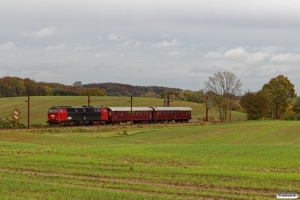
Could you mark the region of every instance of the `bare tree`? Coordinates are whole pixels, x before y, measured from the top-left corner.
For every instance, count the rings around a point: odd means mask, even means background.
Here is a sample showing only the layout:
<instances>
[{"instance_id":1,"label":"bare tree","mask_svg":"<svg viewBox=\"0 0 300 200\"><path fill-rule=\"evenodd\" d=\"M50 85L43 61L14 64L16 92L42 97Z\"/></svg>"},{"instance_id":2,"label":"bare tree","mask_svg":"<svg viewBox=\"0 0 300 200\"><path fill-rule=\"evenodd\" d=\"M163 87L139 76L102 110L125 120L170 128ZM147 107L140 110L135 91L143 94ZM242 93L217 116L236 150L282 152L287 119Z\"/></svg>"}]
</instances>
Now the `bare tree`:
<instances>
[{"instance_id":1,"label":"bare tree","mask_svg":"<svg viewBox=\"0 0 300 200\"><path fill-rule=\"evenodd\" d=\"M213 104L214 104L218 111L220 115L220 120L223 121L227 119L227 110L230 109L230 99L233 97L241 94L241 90L242 84L240 80L236 76L236 75L231 72L227 71L219 71L215 73L214 73L212 77L209 77L208 81L204 82L205 87L205 91L210 93L213 94L212 99Z\"/></svg>"}]
</instances>

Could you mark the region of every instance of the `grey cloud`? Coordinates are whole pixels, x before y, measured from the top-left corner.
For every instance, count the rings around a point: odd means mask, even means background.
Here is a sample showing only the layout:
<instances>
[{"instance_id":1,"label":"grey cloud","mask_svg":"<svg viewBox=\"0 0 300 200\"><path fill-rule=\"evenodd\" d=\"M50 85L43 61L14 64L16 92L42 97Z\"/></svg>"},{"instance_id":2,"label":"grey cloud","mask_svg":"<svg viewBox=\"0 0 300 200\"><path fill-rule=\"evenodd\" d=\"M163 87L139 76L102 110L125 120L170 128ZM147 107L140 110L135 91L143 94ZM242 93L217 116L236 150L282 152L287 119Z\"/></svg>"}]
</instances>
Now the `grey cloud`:
<instances>
[{"instance_id":1,"label":"grey cloud","mask_svg":"<svg viewBox=\"0 0 300 200\"><path fill-rule=\"evenodd\" d=\"M16 44L12 42L8 42L0 46L0 50L7 50L13 48L15 45Z\"/></svg>"},{"instance_id":2,"label":"grey cloud","mask_svg":"<svg viewBox=\"0 0 300 200\"><path fill-rule=\"evenodd\" d=\"M174 39L170 41L163 40L165 41L159 42L153 45L153 47L158 48L160 48L171 47L184 45L177 39Z\"/></svg>"},{"instance_id":3,"label":"grey cloud","mask_svg":"<svg viewBox=\"0 0 300 200\"><path fill-rule=\"evenodd\" d=\"M43 28L37 31L36 31L29 33L24 33L23 35L30 37L39 38L41 38L51 36L56 34L57 33L57 29L54 27L45 27L47 28Z\"/></svg>"},{"instance_id":4,"label":"grey cloud","mask_svg":"<svg viewBox=\"0 0 300 200\"><path fill-rule=\"evenodd\" d=\"M37 74L46 79L45 69L54 67L47 80L52 81L72 84L75 80L80 80L86 83L107 81L112 82L121 82L137 85L148 85L159 84L167 86L184 84L184 88L201 89L204 78L217 71L224 70L232 71L237 75L247 79L250 85L257 88L261 87L262 77L266 78L266 82L273 76L282 73L293 77L298 75L300 33L300 2L288 0L267 0L255 1L217 0L213 1L193 0L186 1L176 0L171 2L158 0L146 1L127 0L123 1L113 0L93 1L67 0L62 4L59 0L27 1L10 0L1 2L0 13L1 20L0 35L0 51L1 69L12 75L28 76L39 79ZM72 70L72 74L65 77L61 74L66 74ZM296 84L300 85L300 80L295 78ZM99 73L106 75L99 79ZM97 69L97 73L87 73ZM115 72L119 73L119 78L116 77Z\"/></svg>"},{"instance_id":5,"label":"grey cloud","mask_svg":"<svg viewBox=\"0 0 300 200\"><path fill-rule=\"evenodd\" d=\"M60 44L62 45L52 46L47 46L45 49L45 50L50 51L62 50L65 49L66 45L67 44Z\"/></svg>"}]
</instances>

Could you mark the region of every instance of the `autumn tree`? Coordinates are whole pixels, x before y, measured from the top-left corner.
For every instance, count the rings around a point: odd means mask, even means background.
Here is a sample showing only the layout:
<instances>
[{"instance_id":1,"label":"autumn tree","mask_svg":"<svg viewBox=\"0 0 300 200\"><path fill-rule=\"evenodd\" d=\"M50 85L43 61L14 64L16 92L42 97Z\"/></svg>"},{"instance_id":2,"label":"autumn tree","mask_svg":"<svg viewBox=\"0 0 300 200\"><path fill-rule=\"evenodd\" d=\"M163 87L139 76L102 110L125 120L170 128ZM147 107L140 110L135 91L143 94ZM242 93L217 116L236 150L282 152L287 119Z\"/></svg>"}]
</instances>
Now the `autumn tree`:
<instances>
[{"instance_id":1,"label":"autumn tree","mask_svg":"<svg viewBox=\"0 0 300 200\"><path fill-rule=\"evenodd\" d=\"M274 113L277 119L278 118L279 118L281 113L284 114L289 106L291 106L292 102L292 99L296 97L294 86L287 77L286 77L282 75L278 75L276 78L272 78L269 82L262 87L262 90L270 94L270 96L272 100L272 113Z\"/></svg>"},{"instance_id":2,"label":"autumn tree","mask_svg":"<svg viewBox=\"0 0 300 200\"><path fill-rule=\"evenodd\" d=\"M300 115L300 98L298 97L296 101L296 102L293 103L292 111L296 113L298 115Z\"/></svg>"},{"instance_id":3,"label":"autumn tree","mask_svg":"<svg viewBox=\"0 0 300 200\"><path fill-rule=\"evenodd\" d=\"M81 81L75 81L73 84L74 87L83 87L83 85Z\"/></svg>"},{"instance_id":4,"label":"autumn tree","mask_svg":"<svg viewBox=\"0 0 300 200\"><path fill-rule=\"evenodd\" d=\"M45 96L53 96L54 94L54 90L51 88L47 86L44 86Z\"/></svg>"},{"instance_id":5,"label":"autumn tree","mask_svg":"<svg viewBox=\"0 0 300 200\"><path fill-rule=\"evenodd\" d=\"M25 79L25 81L26 93L31 95L32 96L36 96L38 94L37 89L37 84L36 82L29 79Z\"/></svg>"},{"instance_id":6,"label":"autumn tree","mask_svg":"<svg viewBox=\"0 0 300 200\"><path fill-rule=\"evenodd\" d=\"M249 92L243 95L240 101L240 105L245 109L247 114L247 118L251 120L252 119L257 119L265 117L268 111L270 111L271 107L272 101L269 95L269 94L264 91L261 90L257 92Z\"/></svg>"},{"instance_id":7,"label":"autumn tree","mask_svg":"<svg viewBox=\"0 0 300 200\"><path fill-rule=\"evenodd\" d=\"M165 91L160 93L159 96L162 98L168 97L175 96L175 91L171 90L167 90Z\"/></svg>"},{"instance_id":8,"label":"autumn tree","mask_svg":"<svg viewBox=\"0 0 300 200\"><path fill-rule=\"evenodd\" d=\"M87 89L79 94L82 96L106 96L106 90L101 88L102 89L96 88L91 88Z\"/></svg>"},{"instance_id":9,"label":"autumn tree","mask_svg":"<svg viewBox=\"0 0 300 200\"><path fill-rule=\"evenodd\" d=\"M241 91L242 84L240 80L241 79L238 79L234 73L227 71L219 71L215 73L214 73L212 77L209 77L208 81L204 82L205 87L205 91L211 93L209 94L213 94L211 98L212 98L212 102L213 106L217 109L220 115L220 120L222 121L226 121L227 119L227 113L228 109L232 109L230 107L230 100L233 96L240 95Z\"/></svg>"},{"instance_id":10,"label":"autumn tree","mask_svg":"<svg viewBox=\"0 0 300 200\"><path fill-rule=\"evenodd\" d=\"M196 91L192 92L192 94L191 101L194 102L201 103L205 102L206 95L204 94L204 90L198 90L200 91Z\"/></svg>"},{"instance_id":11,"label":"autumn tree","mask_svg":"<svg viewBox=\"0 0 300 200\"><path fill-rule=\"evenodd\" d=\"M12 77L9 81L9 83L12 88L14 92L14 95L12 96L20 96L25 95L26 90L25 87L24 83L21 79L13 77L13 79Z\"/></svg>"}]
</instances>

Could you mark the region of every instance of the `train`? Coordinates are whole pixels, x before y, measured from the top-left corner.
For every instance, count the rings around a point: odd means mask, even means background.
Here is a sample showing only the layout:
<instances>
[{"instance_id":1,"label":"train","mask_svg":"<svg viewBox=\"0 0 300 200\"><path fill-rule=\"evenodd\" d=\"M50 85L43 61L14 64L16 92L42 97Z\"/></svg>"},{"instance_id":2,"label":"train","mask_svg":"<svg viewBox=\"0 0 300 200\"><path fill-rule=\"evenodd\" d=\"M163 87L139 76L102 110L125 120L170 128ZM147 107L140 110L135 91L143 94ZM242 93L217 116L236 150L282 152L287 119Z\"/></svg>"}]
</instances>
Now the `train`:
<instances>
[{"instance_id":1,"label":"train","mask_svg":"<svg viewBox=\"0 0 300 200\"><path fill-rule=\"evenodd\" d=\"M45 121L50 125L61 125L65 126L86 125L111 125L131 122L135 124L142 123L146 123L185 122L189 122L192 118L192 108L188 107L118 107L86 106L54 106L49 108L47 116L49 120Z\"/></svg>"}]
</instances>

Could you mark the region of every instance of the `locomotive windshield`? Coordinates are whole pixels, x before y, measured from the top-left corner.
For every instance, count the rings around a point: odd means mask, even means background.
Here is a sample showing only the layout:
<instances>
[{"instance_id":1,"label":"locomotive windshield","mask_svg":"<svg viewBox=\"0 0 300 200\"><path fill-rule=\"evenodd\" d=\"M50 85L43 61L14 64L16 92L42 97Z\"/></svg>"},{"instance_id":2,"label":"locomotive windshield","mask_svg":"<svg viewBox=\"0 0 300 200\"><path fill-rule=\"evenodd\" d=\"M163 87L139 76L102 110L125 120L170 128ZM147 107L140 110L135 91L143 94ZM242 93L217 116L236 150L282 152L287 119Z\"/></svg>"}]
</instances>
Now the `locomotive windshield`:
<instances>
[{"instance_id":1,"label":"locomotive windshield","mask_svg":"<svg viewBox=\"0 0 300 200\"><path fill-rule=\"evenodd\" d=\"M58 109L56 108L50 108L49 111L51 113L57 113L58 111Z\"/></svg>"}]
</instances>

